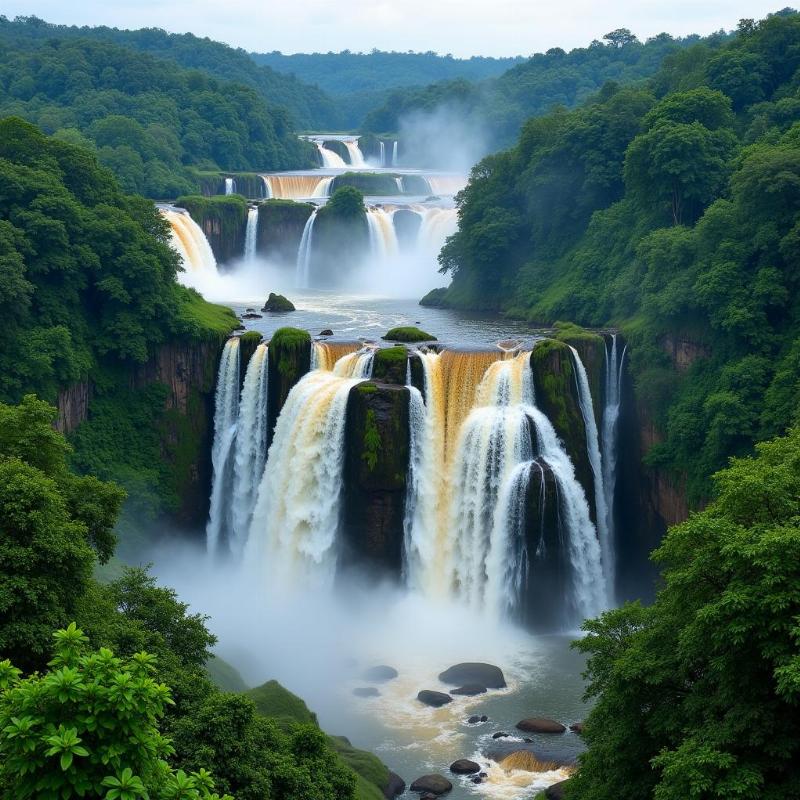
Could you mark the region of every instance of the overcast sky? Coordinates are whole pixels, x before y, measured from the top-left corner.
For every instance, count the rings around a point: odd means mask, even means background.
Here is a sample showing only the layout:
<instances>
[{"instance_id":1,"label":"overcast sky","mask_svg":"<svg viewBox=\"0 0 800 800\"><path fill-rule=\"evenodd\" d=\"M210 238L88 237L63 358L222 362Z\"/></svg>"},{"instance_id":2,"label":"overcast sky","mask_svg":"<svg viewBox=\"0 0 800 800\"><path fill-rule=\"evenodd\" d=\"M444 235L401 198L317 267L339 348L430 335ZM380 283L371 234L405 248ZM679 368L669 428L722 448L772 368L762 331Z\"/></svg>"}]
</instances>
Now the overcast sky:
<instances>
[{"instance_id":1,"label":"overcast sky","mask_svg":"<svg viewBox=\"0 0 800 800\"><path fill-rule=\"evenodd\" d=\"M741 17L761 17L784 6L779 3L756 0L491 0L83 0L71 4L65 0L29 0L25 2L0 2L0 12L7 16L34 15L54 23L114 26L124 28L160 27L172 32L190 32L254 51L307 52L337 50L367 51L371 49L431 51L456 55L529 55L558 45L566 49L581 46L615 28L628 27L642 39L665 30L675 36L734 28Z\"/></svg>"}]
</instances>

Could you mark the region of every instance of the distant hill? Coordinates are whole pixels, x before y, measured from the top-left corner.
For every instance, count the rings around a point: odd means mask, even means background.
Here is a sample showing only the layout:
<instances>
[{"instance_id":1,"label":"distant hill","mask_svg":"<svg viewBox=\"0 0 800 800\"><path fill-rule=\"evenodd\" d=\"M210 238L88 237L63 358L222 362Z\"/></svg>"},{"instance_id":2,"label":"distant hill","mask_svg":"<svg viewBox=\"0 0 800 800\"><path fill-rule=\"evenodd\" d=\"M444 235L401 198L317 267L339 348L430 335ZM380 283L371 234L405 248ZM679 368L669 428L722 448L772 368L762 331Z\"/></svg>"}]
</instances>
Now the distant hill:
<instances>
[{"instance_id":1,"label":"distant hill","mask_svg":"<svg viewBox=\"0 0 800 800\"><path fill-rule=\"evenodd\" d=\"M160 29L152 28L131 31L105 27L53 25L35 17L19 17L12 21L0 16L0 28L21 48L25 43L50 39L80 39L109 42L172 61L183 67L200 70L211 76L228 81L234 81L254 89L268 104L285 108L289 113L293 126L303 129L337 129L343 126L338 104L317 87L309 85L294 77L257 64L244 50L191 34L172 34Z\"/></svg>"}]
</instances>

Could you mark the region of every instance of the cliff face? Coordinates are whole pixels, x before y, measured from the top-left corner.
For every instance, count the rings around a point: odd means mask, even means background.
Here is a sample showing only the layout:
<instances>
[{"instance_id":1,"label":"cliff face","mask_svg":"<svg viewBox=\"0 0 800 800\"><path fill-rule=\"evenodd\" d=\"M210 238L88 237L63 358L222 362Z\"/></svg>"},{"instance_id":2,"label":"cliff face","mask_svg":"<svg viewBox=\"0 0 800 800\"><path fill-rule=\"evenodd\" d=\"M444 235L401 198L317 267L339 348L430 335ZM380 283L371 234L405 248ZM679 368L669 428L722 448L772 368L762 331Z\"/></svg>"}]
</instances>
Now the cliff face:
<instances>
[{"instance_id":1,"label":"cliff face","mask_svg":"<svg viewBox=\"0 0 800 800\"><path fill-rule=\"evenodd\" d=\"M269 200L259 205L257 244L257 252L262 256L276 263L286 265L294 269L305 224L313 212L314 206L308 203L301 203L285 200Z\"/></svg>"},{"instance_id":2,"label":"cliff face","mask_svg":"<svg viewBox=\"0 0 800 800\"><path fill-rule=\"evenodd\" d=\"M86 380L70 385L59 392L56 402L58 413L56 421L56 429L63 434L70 434L83 422L87 419L92 392L92 385L88 377Z\"/></svg>"}]
</instances>

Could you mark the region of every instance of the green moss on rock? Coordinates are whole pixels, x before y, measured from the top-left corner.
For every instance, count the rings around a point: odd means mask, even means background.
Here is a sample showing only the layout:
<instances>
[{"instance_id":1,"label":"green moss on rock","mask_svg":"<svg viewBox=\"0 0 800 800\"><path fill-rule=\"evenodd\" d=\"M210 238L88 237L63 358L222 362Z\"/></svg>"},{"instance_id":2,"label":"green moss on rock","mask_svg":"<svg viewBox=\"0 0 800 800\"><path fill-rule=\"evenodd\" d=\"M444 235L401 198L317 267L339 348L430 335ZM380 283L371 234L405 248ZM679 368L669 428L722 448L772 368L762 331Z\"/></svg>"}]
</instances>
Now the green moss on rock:
<instances>
[{"instance_id":1,"label":"green moss on rock","mask_svg":"<svg viewBox=\"0 0 800 800\"><path fill-rule=\"evenodd\" d=\"M241 257L244 251L244 244L248 207L246 200L239 195L206 197L198 195L180 197L175 202L176 206L186 209L198 225L202 228L218 262L225 263Z\"/></svg>"},{"instance_id":2,"label":"green moss on rock","mask_svg":"<svg viewBox=\"0 0 800 800\"><path fill-rule=\"evenodd\" d=\"M268 351L268 436L270 441L279 414L292 387L310 370L311 352L311 337L307 331L291 327L283 327L274 332L270 341Z\"/></svg>"},{"instance_id":3,"label":"green moss on rock","mask_svg":"<svg viewBox=\"0 0 800 800\"><path fill-rule=\"evenodd\" d=\"M267 312L275 312L279 313L288 312L296 311L294 304L283 295L270 292L267 300L262 308L262 311Z\"/></svg>"},{"instance_id":4,"label":"green moss on rock","mask_svg":"<svg viewBox=\"0 0 800 800\"><path fill-rule=\"evenodd\" d=\"M572 323L556 322L554 326L554 338L571 346L577 351L586 370L593 402L595 416L599 431L602 425L602 412L605 401L605 367L606 347L604 338L599 334L588 330Z\"/></svg>"},{"instance_id":5,"label":"green moss on rock","mask_svg":"<svg viewBox=\"0 0 800 800\"><path fill-rule=\"evenodd\" d=\"M271 199L259 204L259 211L256 249L258 254L276 263L294 269L298 251L305 225L315 208L313 204L281 199Z\"/></svg>"},{"instance_id":6,"label":"green moss on rock","mask_svg":"<svg viewBox=\"0 0 800 800\"><path fill-rule=\"evenodd\" d=\"M373 378L380 382L404 385L406 381L408 358L408 351L406 347L399 345L394 347L382 348L376 351L373 363Z\"/></svg>"},{"instance_id":7,"label":"green moss on rock","mask_svg":"<svg viewBox=\"0 0 800 800\"><path fill-rule=\"evenodd\" d=\"M388 331L382 338L387 341L406 342L411 343L418 342L437 341L436 337L414 326L406 326L404 327L396 327Z\"/></svg>"}]
</instances>

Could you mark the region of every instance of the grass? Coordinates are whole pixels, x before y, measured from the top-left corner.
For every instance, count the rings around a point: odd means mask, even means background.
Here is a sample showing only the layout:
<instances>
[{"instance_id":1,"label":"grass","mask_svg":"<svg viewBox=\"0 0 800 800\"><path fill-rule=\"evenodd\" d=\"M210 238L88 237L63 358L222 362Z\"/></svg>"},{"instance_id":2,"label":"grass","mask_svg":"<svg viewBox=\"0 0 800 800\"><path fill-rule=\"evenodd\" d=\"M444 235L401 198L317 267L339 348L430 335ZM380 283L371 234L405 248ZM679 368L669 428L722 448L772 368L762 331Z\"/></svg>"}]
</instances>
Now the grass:
<instances>
[{"instance_id":1,"label":"grass","mask_svg":"<svg viewBox=\"0 0 800 800\"><path fill-rule=\"evenodd\" d=\"M246 692L248 687L239 673L232 665L217 656L212 655L205 665L205 669L210 679L220 690L228 692Z\"/></svg>"},{"instance_id":2,"label":"grass","mask_svg":"<svg viewBox=\"0 0 800 800\"><path fill-rule=\"evenodd\" d=\"M255 704L257 709L262 715L279 720L289 721L317 725L316 715L310 711L304 701L285 688L275 680L271 680L258 687L249 690L245 693Z\"/></svg>"},{"instance_id":3,"label":"grass","mask_svg":"<svg viewBox=\"0 0 800 800\"><path fill-rule=\"evenodd\" d=\"M230 308L210 303L203 299L201 295L192 289L186 289L181 294L176 322L177 332L181 335L200 340L220 340L229 336L240 324L239 320Z\"/></svg>"}]
</instances>

